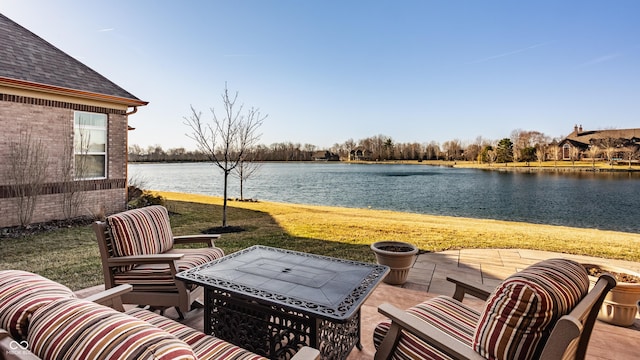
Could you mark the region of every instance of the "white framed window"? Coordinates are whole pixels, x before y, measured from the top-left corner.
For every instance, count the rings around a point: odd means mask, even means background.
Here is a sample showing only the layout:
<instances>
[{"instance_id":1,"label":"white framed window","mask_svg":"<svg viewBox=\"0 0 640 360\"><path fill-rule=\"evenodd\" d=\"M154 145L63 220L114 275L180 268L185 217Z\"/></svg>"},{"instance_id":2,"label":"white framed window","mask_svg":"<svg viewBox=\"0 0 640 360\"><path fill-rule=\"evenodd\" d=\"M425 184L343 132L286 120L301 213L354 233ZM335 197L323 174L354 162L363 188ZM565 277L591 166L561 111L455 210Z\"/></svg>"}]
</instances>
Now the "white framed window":
<instances>
[{"instance_id":1,"label":"white framed window","mask_svg":"<svg viewBox=\"0 0 640 360\"><path fill-rule=\"evenodd\" d=\"M106 178L107 150L107 114L76 111L74 113L74 135L75 179L101 179Z\"/></svg>"}]
</instances>

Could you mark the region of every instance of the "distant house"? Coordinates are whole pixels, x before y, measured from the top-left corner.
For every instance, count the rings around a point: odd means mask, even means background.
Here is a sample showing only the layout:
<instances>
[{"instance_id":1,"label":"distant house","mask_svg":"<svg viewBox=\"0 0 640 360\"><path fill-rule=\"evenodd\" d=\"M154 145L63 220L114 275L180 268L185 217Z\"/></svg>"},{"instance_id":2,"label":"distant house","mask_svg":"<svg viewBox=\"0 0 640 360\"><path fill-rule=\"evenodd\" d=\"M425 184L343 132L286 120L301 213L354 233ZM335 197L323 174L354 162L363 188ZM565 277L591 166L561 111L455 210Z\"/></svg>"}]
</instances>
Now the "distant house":
<instances>
[{"instance_id":1,"label":"distant house","mask_svg":"<svg viewBox=\"0 0 640 360\"><path fill-rule=\"evenodd\" d=\"M634 147L638 148L640 145L640 129L628 129L598 130L584 131L581 125L579 126L576 125L573 132L570 134L558 144L562 151L562 159L567 160L572 160L572 154L577 154L577 160L589 155L585 155L591 146L605 147L609 144L618 148L629 147Z\"/></svg>"},{"instance_id":2,"label":"distant house","mask_svg":"<svg viewBox=\"0 0 640 360\"><path fill-rule=\"evenodd\" d=\"M77 215L85 215L118 212L126 208L128 116L136 112L137 108L148 104L8 18L0 14L0 161L0 227L19 225L20 198L38 195L31 223L66 218L63 208L73 192L77 203L72 204ZM48 162L44 179L36 189L28 187L31 179L20 179L16 166L26 168L29 164L16 164L16 151L39 142L44 145L44 156ZM19 197L17 190L25 190Z\"/></svg>"},{"instance_id":3,"label":"distant house","mask_svg":"<svg viewBox=\"0 0 640 360\"><path fill-rule=\"evenodd\" d=\"M370 161L372 156L372 152L360 146L359 146L349 151L349 161Z\"/></svg>"},{"instance_id":4,"label":"distant house","mask_svg":"<svg viewBox=\"0 0 640 360\"><path fill-rule=\"evenodd\" d=\"M318 161L339 161L340 159L339 155L326 150L323 151L318 151L314 152L313 156L313 160Z\"/></svg>"}]
</instances>

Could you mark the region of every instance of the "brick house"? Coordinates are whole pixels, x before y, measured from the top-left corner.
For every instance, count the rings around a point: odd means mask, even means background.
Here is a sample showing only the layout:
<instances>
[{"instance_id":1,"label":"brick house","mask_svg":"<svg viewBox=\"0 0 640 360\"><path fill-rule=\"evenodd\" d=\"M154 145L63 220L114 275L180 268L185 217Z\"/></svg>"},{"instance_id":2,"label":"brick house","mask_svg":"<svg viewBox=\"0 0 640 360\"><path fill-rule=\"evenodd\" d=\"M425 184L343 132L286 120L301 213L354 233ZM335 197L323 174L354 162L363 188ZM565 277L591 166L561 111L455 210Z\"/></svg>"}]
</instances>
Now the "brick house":
<instances>
[{"instance_id":1,"label":"brick house","mask_svg":"<svg viewBox=\"0 0 640 360\"><path fill-rule=\"evenodd\" d=\"M128 116L136 112L138 107L148 103L141 100L0 13L0 227L14 226L22 223L20 200L37 194L31 224L69 217L63 208L71 205L74 216L108 214L124 210L126 206ZM29 176L19 176L28 165L19 163L18 150L42 144L43 151L39 156L31 147L30 154L46 164L38 187L31 187Z\"/></svg>"},{"instance_id":2,"label":"brick house","mask_svg":"<svg viewBox=\"0 0 640 360\"><path fill-rule=\"evenodd\" d=\"M640 146L640 128L630 129L594 130L583 131L582 125L574 125L574 131L557 144L561 148L562 160L571 160L572 154L577 155L576 160L589 156L587 153L590 147L595 146L602 148L610 145L620 149L625 148L635 148L636 152ZM623 157L621 154L617 157Z\"/></svg>"}]
</instances>

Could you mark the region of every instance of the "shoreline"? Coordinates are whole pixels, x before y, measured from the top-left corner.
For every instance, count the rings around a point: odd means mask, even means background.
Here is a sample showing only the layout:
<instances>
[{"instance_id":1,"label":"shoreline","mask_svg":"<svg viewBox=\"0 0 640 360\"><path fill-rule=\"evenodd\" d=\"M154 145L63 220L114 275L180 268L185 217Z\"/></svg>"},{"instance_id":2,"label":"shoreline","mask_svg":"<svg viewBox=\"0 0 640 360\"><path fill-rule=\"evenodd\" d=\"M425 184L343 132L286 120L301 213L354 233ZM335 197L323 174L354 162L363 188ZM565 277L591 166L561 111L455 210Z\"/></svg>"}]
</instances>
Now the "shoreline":
<instances>
[{"instance_id":1,"label":"shoreline","mask_svg":"<svg viewBox=\"0 0 640 360\"><path fill-rule=\"evenodd\" d=\"M283 207L307 209L314 209L318 211L333 211L339 213L352 212L362 212L386 214L397 216L405 216L412 219L421 217L432 220L442 219L448 222L463 221L478 223L507 224L579 230L602 233L610 233L623 234L640 237L640 233L627 232L615 230L575 227L564 225L543 224L518 221L484 218L477 218L457 216L427 214L411 212L405 212L393 210L362 208L357 208L323 205L279 202L275 201L254 199L251 201L237 201L234 199L228 199L228 205L238 205L237 207L249 209L254 209L262 204ZM192 202L199 202L207 204L222 205L223 201L223 197L208 195L165 191L153 190L148 190L164 197L168 200Z\"/></svg>"},{"instance_id":2,"label":"shoreline","mask_svg":"<svg viewBox=\"0 0 640 360\"><path fill-rule=\"evenodd\" d=\"M349 164L378 164L401 165L420 165L455 168L466 169L475 169L497 171L532 172L557 172L561 173L574 172L601 173L631 173L640 172L640 165L634 165L630 167L627 165L615 165L612 167L608 164L600 162L594 165L589 162L577 162L572 165L565 165L566 161L561 161L559 166L557 162L547 161L541 163L537 162L530 162L529 166L525 162L509 163L498 163L490 164L482 163L480 164L474 161L456 161L434 160L416 161L418 160L400 160L398 161L358 161L342 162Z\"/></svg>"},{"instance_id":3,"label":"shoreline","mask_svg":"<svg viewBox=\"0 0 640 360\"><path fill-rule=\"evenodd\" d=\"M549 251L571 254L632 261L640 261L640 234L626 232L498 220L409 213L394 211L283 203L267 201L257 202L229 202L229 208L250 210L265 214L272 218L279 228L290 236L300 238L315 239L332 242L367 245L375 241L391 239L414 243L422 250L430 252L470 248L516 248ZM172 192L154 192L169 200L207 204L221 206L223 201L222 197Z\"/></svg>"},{"instance_id":4,"label":"shoreline","mask_svg":"<svg viewBox=\"0 0 640 360\"><path fill-rule=\"evenodd\" d=\"M286 207L301 207L322 209L352 211L386 212L399 215L403 214L407 216L421 216L435 218L475 221L502 222L516 224L525 224L531 226L544 226L557 227L604 232L611 232L624 234L639 235L640 237L640 232L626 231L606 228L586 227L571 226L571 225L540 223L494 218L489 218L462 216L426 213L366 207L356 207L327 205L308 203L285 202L272 200L267 200L255 198L246 198L242 200L230 197L226 199L228 205L239 204L263 203L276 205ZM154 193L159 194L169 200L190 201L181 199L193 199L194 202L204 201L205 203L222 205L223 196L210 195L197 193L188 193L159 190L147 190ZM241 204L237 207L243 207Z\"/></svg>"},{"instance_id":5,"label":"shoreline","mask_svg":"<svg viewBox=\"0 0 640 360\"><path fill-rule=\"evenodd\" d=\"M466 165L458 165L454 164L452 168L474 168L484 170L502 171L523 172L542 172L565 173L571 172L590 173L631 173L640 172L640 167L632 168L622 168L618 167L614 168L604 167L580 166L559 166L555 167L547 166L518 166L511 165L511 166L503 164L502 165L490 166L484 164Z\"/></svg>"},{"instance_id":6,"label":"shoreline","mask_svg":"<svg viewBox=\"0 0 640 360\"><path fill-rule=\"evenodd\" d=\"M357 164L374 165L378 164L395 165L420 165L455 168L472 168L485 170L534 171L567 172L640 172L640 165L616 165L612 166L603 162L599 162L594 165L590 162L579 161L572 165L565 165L567 161L560 161L556 163L552 161L538 162L530 162L528 166L525 162L497 163L490 164L471 161L426 160L422 161L416 160L384 160L382 161L261 161L257 163L266 164L274 163L283 164L291 163L308 164ZM144 164L178 164L201 163L211 163L211 161L129 161L129 164L135 165Z\"/></svg>"}]
</instances>

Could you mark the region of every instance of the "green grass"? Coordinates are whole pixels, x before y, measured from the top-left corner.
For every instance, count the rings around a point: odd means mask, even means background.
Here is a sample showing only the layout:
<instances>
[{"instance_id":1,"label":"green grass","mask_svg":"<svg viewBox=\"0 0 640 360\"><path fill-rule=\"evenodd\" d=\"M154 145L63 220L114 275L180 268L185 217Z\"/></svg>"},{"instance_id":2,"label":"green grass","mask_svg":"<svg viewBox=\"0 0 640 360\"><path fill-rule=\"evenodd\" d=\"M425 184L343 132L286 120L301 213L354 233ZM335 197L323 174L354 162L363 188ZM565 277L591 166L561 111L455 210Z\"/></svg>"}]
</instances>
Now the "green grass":
<instances>
[{"instance_id":1,"label":"green grass","mask_svg":"<svg viewBox=\"0 0 640 360\"><path fill-rule=\"evenodd\" d=\"M97 244L93 232L90 227L76 227L74 228L66 228L16 239L0 239L0 269L17 269L30 271L61 282L70 286L75 290L85 287L103 283L101 276L101 264Z\"/></svg>"},{"instance_id":2,"label":"green grass","mask_svg":"<svg viewBox=\"0 0 640 360\"><path fill-rule=\"evenodd\" d=\"M426 215L364 209L356 209L263 202L229 202L228 224L245 228L244 232L224 234L216 244L229 253L257 244L369 262L376 261L368 245L376 241L390 239L412 242L425 251L438 251L463 248L525 248L594 256L606 258L640 261L640 234L501 221ZM34 272L60 282L75 290L103 283L101 265L94 233L89 226L61 229L18 239L0 239L0 269L20 269ZM160 193L168 199L167 206L171 213L172 227L175 235L195 234L212 227L221 226L222 199L198 195L170 193Z\"/></svg>"}]
</instances>

